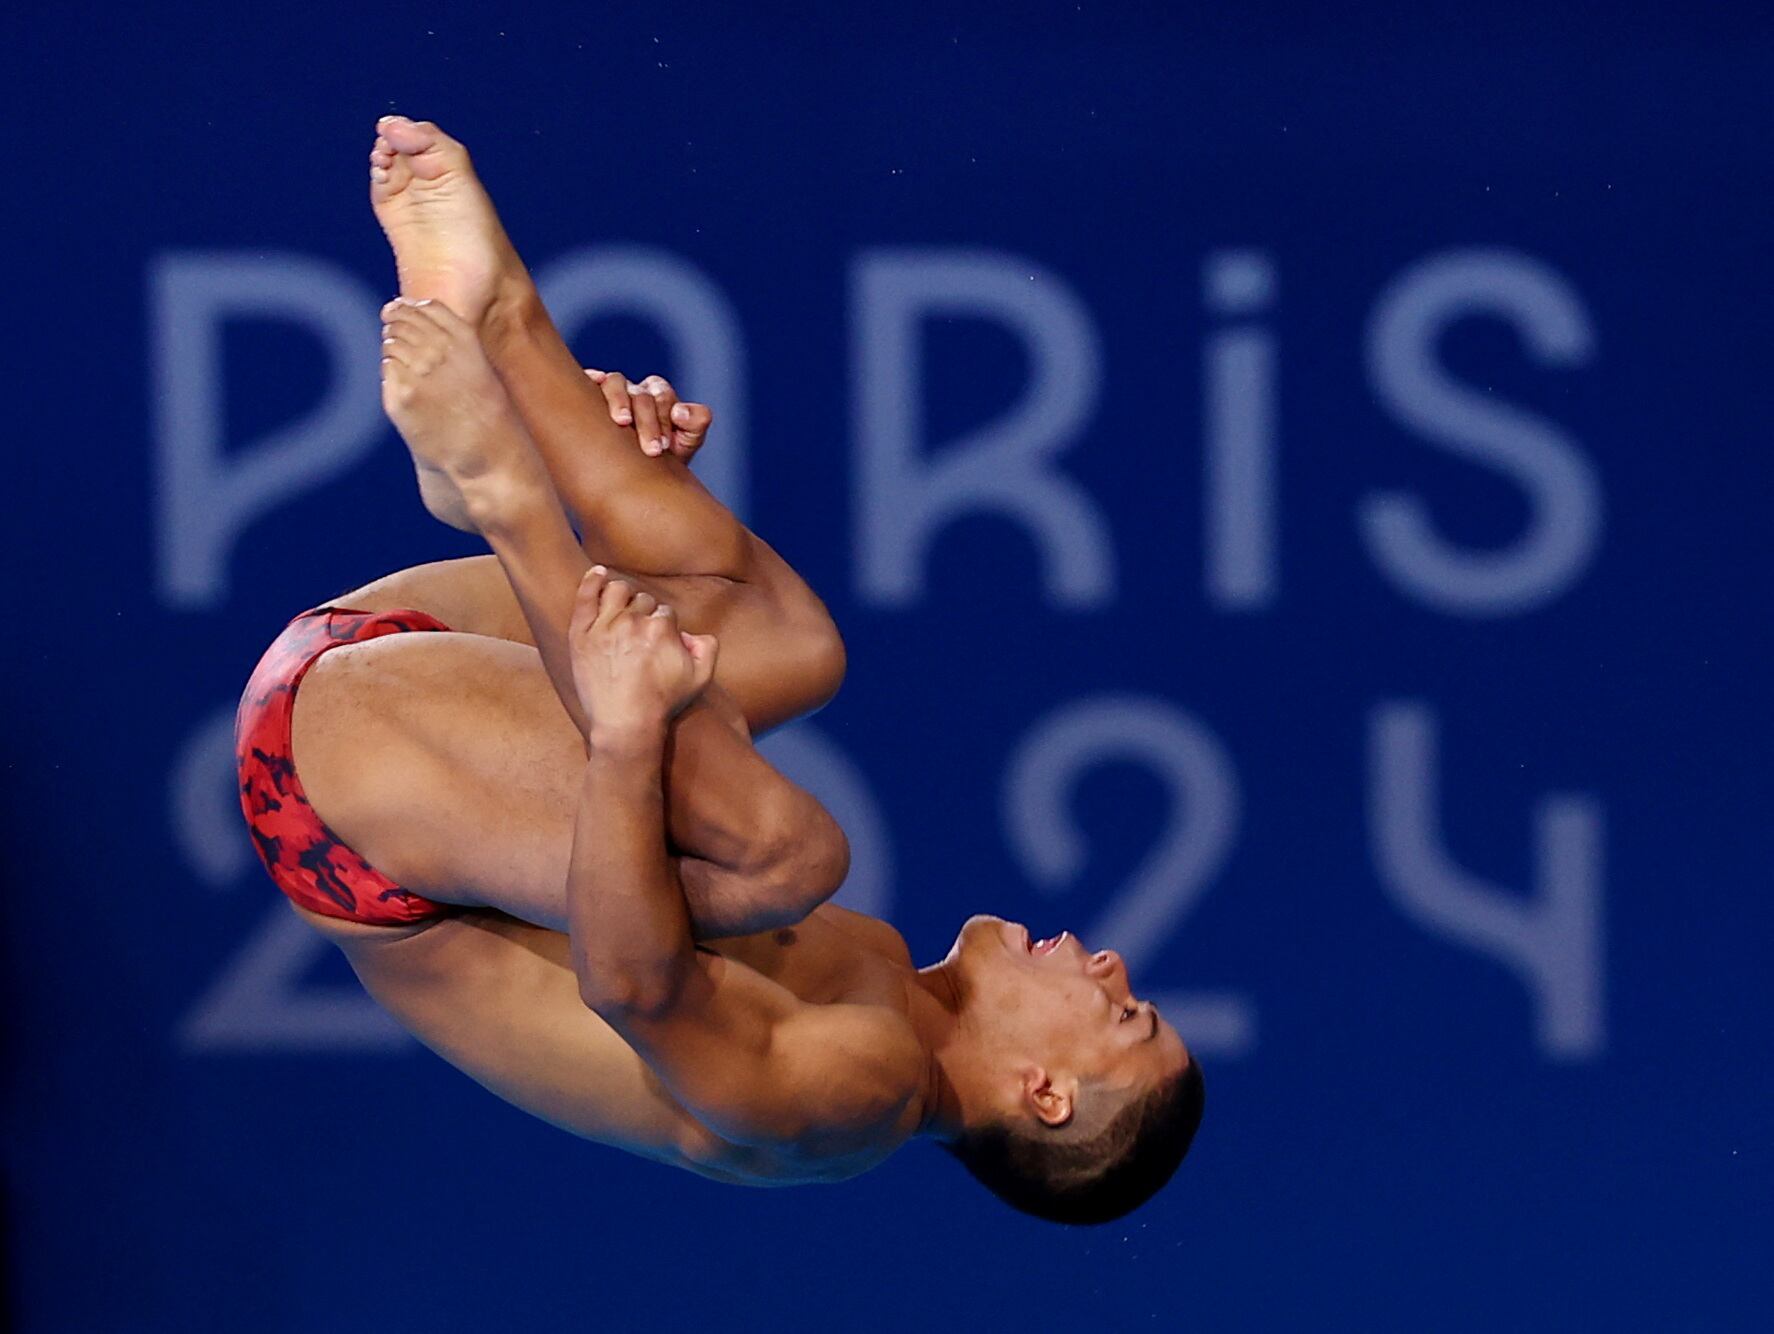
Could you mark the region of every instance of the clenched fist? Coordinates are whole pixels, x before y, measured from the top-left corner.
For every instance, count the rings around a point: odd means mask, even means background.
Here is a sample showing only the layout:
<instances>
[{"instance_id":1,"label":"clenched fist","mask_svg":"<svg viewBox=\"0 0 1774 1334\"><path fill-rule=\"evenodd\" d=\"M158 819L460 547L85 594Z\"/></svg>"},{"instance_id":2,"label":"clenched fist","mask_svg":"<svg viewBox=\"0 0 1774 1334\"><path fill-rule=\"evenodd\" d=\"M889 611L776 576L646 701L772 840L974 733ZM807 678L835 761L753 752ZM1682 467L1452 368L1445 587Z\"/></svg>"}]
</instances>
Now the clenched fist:
<instances>
[{"instance_id":1,"label":"clenched fist","mask_svg":"<svg viewBox=\"0 0 1774 1334\"><path fill-rule=\"evenodd\" d=\"M713 678L718 645L713 636L682 633L673 610L601 566L593 566L582 579L568 634L576 692L591 724L593 737L663 729L668 721L697 698Z\"/></svg>"}]
</instances>

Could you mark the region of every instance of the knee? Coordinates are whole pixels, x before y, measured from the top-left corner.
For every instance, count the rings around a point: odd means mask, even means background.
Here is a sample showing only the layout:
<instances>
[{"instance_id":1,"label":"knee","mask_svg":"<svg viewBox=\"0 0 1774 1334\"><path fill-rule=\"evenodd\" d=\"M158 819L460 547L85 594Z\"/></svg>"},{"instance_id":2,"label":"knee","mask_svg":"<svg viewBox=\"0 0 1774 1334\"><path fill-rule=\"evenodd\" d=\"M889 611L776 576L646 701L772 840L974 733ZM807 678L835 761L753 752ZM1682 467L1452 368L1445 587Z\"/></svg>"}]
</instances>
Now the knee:
<instances>
[{"instance_id":1,"label":"knee","mask_svg":"<svg viewBox=\"0 0 1774 1334\"><path fill-rule=\"evenodd\" d=\"M835 624L822 608L820 616L803 632L798 649L798 675L805 681L807 702L804 712L810 713L824 706L836 695L844 680L847 670L847 652L842 638Z\"/></svg>"},{"instance_id":2,"label":"knee","mask_svg":"<svg viewBox=\"0 0 1774 1334\"><path fill-rule=\"evenodd\" d=\"M743 665L735 661L725 682L739 704L754 737L813 713L828 704L842 685L847 668L846 650L835 626L823 614L820 618L804 617L774 625L767 642L744 656Z\"/></svg>"},{"instance_id":3,"label":"knee","mask_svg":"<svg viewBox=\"0 0 1774 1334\"><path fill-rule=\"evenodd\" d=\"M826 705L840 689L847 671L847 652L839 629L822 601L809 589L802 586L794 597L781 599L773 613L780 630L784 677L794 681L801 706L797 713L810 713Z\"/></svg>"}]
</instances>

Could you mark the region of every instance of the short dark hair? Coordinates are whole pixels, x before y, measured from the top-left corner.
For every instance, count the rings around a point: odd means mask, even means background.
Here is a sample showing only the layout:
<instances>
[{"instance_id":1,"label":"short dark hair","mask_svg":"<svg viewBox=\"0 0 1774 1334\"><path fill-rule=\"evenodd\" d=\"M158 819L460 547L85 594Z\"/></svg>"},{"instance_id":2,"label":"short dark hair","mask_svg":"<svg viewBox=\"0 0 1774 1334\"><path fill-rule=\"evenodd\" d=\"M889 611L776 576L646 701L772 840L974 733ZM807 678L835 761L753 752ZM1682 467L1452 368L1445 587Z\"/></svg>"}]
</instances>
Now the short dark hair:
<instances>
[{"instance_id":1,"label":"short dark hair","mask_svg":"<svg viewBox=\"0 0 1774 1334\"><path fill-rule=\"evenodd\" d=\"M944 1145L972 1175L1006 1203L1023 1212L1055 1222L1076 1225L1100 1224L1118 1219L1144 1203L1168 1182L1190 1148L1201 1118L1204 1101L1204 1081L1198 1064L1192 1057L1181 1071L1127 1102L1100 1130L1086 1138L1066 1140L1061 1130L998 1121L968 1130L956 1141Z\"/></svg>"}]
</instances>

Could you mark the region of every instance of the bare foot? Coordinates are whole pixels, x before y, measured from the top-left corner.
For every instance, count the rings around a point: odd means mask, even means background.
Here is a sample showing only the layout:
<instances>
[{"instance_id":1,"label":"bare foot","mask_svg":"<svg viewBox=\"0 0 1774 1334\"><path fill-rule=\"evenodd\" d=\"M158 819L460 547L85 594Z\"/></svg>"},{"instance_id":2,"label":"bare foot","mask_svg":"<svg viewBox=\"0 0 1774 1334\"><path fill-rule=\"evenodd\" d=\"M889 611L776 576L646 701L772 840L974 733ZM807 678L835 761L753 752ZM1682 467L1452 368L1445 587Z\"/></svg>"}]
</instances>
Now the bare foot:
<instances>
[{"instance_id":1,"label":"bare foot","mask_svg":"<svg viewBox=\"0 0 1774 1334\"><path fill-rule=\"evenodd\" d=\"M503 230L490 199L473 171L466 149L431 123L391 115L380 120L370 158L372 207L394 251L402 296L440 301L471 325L480 323L496 293L501 275L511 266L522 267Z\"/></svg>"},{"instance_id":2,"label":"bare foot","mask_svg":"<svg viewBox=\"0 0 1774 1334\"><path fill-rule=\"evenodd\" d=\"M438 301L402 298L383 307L382 404L412 453L428 508L433 508L434 497L453 496L465 526L472 527L457 489L524 463L534 449L508 395L482 349L474 328ZM456 522L450 515L436 514L447 522Z\"/></svg>"}]
</instances>

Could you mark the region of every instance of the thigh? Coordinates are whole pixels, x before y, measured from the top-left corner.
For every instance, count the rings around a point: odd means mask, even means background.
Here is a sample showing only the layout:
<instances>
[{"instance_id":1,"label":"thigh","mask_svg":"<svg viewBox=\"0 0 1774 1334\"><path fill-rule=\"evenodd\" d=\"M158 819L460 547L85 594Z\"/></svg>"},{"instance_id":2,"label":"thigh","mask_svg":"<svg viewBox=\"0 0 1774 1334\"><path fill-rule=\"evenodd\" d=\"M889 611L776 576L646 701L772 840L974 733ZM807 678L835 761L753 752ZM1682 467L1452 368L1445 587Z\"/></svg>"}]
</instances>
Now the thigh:
<instances>
[{"instance_id":1,"label":"thigh","mask_svg":"<svg viewBox=\"0 0 1774 1334\"><path fill-rule=\"evenodd\" d=\"M556 698L535 649L510 641L458 632L391 635L331 651L315 662L296 695L292 739L296 770L317 813L339 837L395 882L436 901L499 909L536 924L565 929L564 888L584 752L582 740Z\"/></svg>"},{"instance_id":2,"label":"thigh","mask_svg":"<svg viewBox=\"0 0 1774 1334\"><path fill-rule=\"evenodd\" d=\"M297 693L292 741L296 767L315 810L340 838L398 884L436 901L495 908L530 922L564 931L567 923L566 880L585 758L584 743L560 704L533 647L459 632L391 635L333 650L317 660ZM781 856L782 830L804 828L818 804L771 768L750 742L736 709L699 702L675 722L668 777L667 832L674 850L696 859L701 873L746 876ZM692 899L692 912L714 917L715 906Z\"/></svg>"},{"instance_id":3,"label":"thigh","mask_svg":"<svg viewBox=\"0 0 1774 1334\"><path fill-rule=\"evenodd\" d=\"M836 690L843 673L842 646L822 612L814 618L803 609L785 611L765 589L704 575L638 575L624 571L622 575L674 608L685 631L714 634L722 641L716 680L721 689L709 702L727 720L759 734L824 704ZM534 641L513 591L495 556L480 556L419 565L398 571L340 596L338 605L365 611L408 609L426 612L457 631L533 647Z\"/></svg>"}]
</instances>

